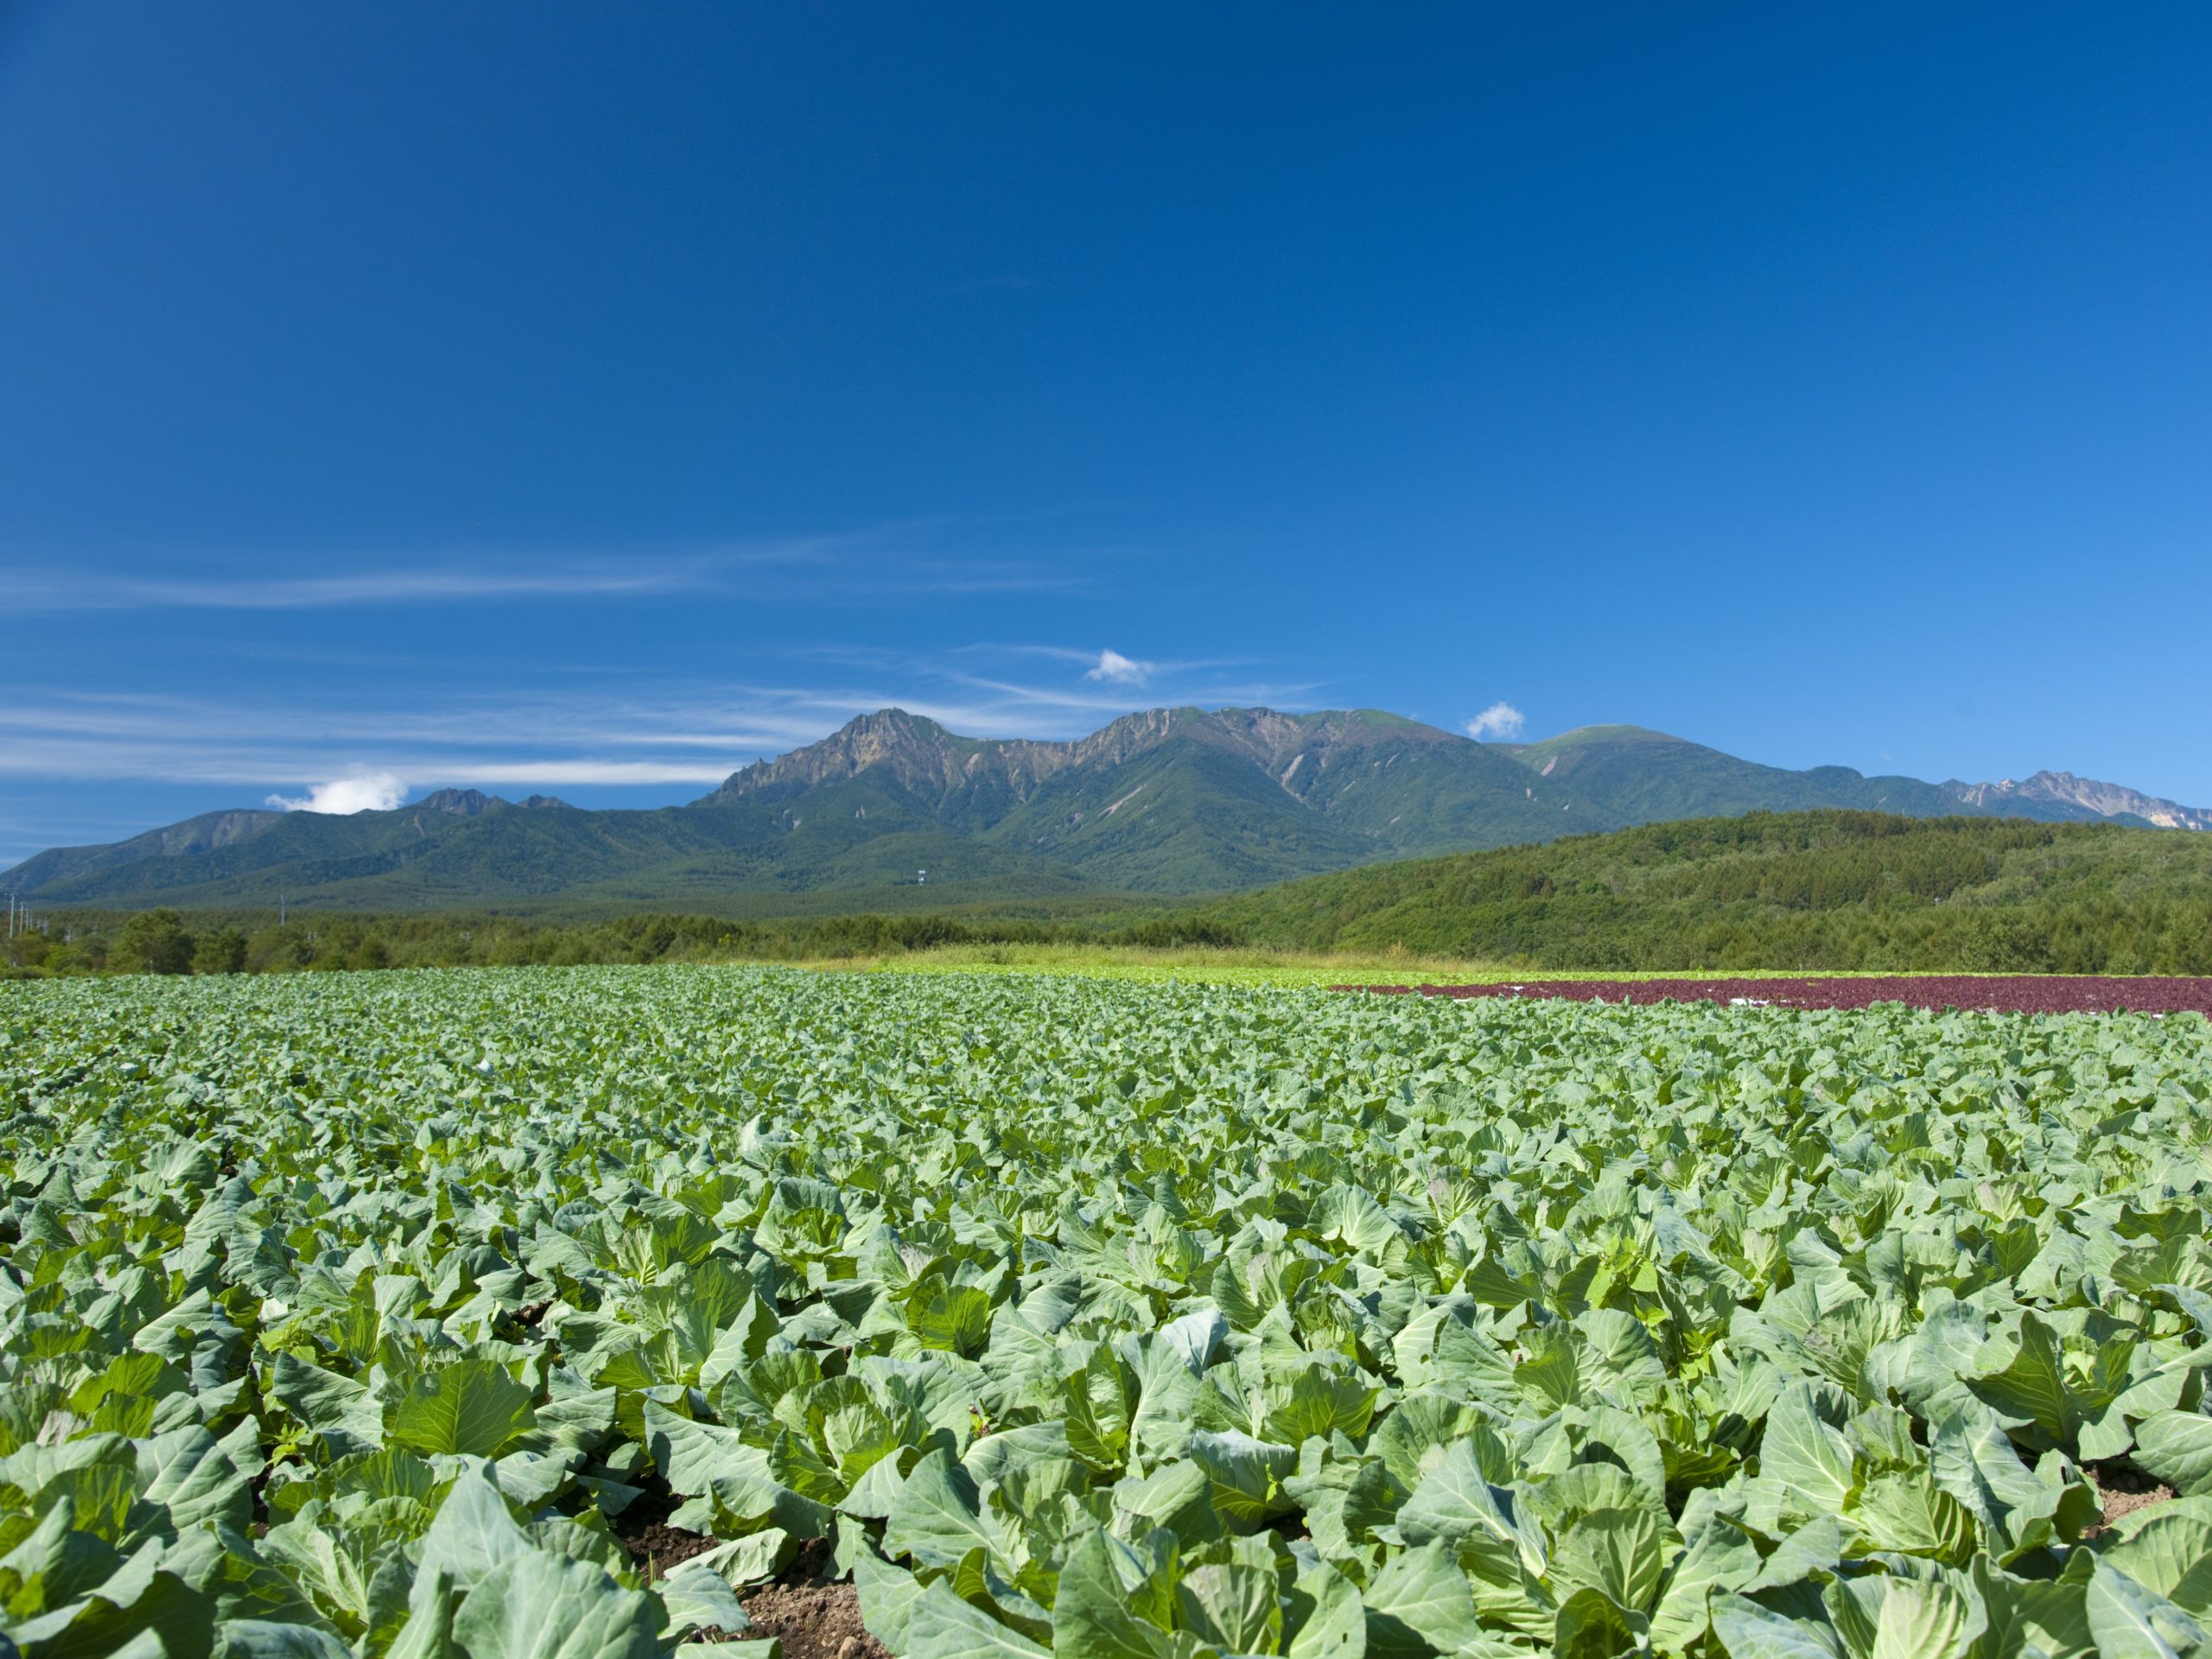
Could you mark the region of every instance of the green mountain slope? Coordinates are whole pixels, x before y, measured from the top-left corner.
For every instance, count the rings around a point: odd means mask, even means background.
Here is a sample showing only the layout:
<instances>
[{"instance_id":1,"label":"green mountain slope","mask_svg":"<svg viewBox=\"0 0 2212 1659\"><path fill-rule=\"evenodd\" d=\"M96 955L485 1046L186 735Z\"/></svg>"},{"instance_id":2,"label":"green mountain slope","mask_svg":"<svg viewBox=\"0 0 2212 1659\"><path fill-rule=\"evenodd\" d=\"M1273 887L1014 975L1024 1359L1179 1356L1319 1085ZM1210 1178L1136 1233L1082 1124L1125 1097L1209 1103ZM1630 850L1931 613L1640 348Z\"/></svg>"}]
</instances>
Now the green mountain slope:
<instances>
[{"instance_id":1,"label":"green mountain slope","mask_svg":"<svg viewBox=\"0 0 2212 1659\"><path fill-rule=\"evenodd\" d=\"M1357 837L1322 822L1258 767L1203 739L1179 734L1116 764L1065 774L1050 781L987 833L991 842L1060 859L1084 868L1109 886L1191 892L1245 887L1360 862L1376 855Z\"/></svg>"},{"instance_id":2,"label":"green mountain slope","mask_svg":"<svg viewBox=\"0 0 2212 1659\"><path fill-rule=\"evenodd\" d=\"M1953 789L1902 776L1866 777L1850 768L1827 766L1801 772L1764 766L1670 735L1631 725L1588 727L1514 749L1515 757L1529 772L1587 795L1625 824L1740 813L1841 808L1929 817L1958 814L1969 809ZM2094 819L2094 811L2048 803L2006 801L2006 815L2060 821Z\"/></svg>"},{"instance_id":3,"label":"green mountain slope","mask_svg":"<svg viewBox=\"0 0 2212 1659\"><path fill-rule=\"evenodd\" d=\"M983 884L1009 892L1077 893L1090 885L1077 874L942 828L888 791L861 781L816 792L802 814L764 802L710 811L688 807L647 811L586 811L567 806L539 810L496 802L478 817L454 820L403 810L346 816L287 814L248 838L123 862L102 855L43 854L16 872L20 891L46 902L105 906L182 905L206 907L291 903L353 908L438 908L485 902L534 908L533 900L604 906L710 905L721 895L891 888L929 868L933 882Z\"/></svg>"},{"instance_id":4,"label":"green mountain slope","mask_svg":"<svg viewBox=\"0 0 2212 1659\"><path fill-rule=\"evenodd\" d=\"M349 815L281 814L251 835L214 845L188 844L174 851L127 861L107 856L107 849L65 849L39 855L10 874L22 890L52 902L92 904L183 903L212 906L275 901L278 894L334 902L374 901L404 906L555 892L599 878L612 866L643 867L714 850L680 812L583 812L569 807L536 810L500 803L467 818L403 809Z\"/></svg>"},{"instance_id":5,"label":"green mountain slope","mask_svg":"<svg viewBox=\"0 0 2212 1659\"><path fill-rule=\"evenodd\" d=\"M1566 787L1532 781L1506 757L1463 738L1374 710L1295 716L1255 710L1174 710L1141 717L1150 741L1125 741L1122 753L1058 772L987 834L995 842L1058 857L1129 891L1194 892L1249 887L1292 876L1429 850L1542 839L1570 825L1605 825L1614 821Z\"/></svg>"},{"instance_id":6,"label":"green mountain slope","mask_svg":"<svg viewBox=\"0 0 2212 1659\"><path fill-rule=\"evenodd\" d=\"M1604 835L1341 872L1218 901L1188 914L1184 925L1252 942L1311 949L1391 949L1551 969L1694 969L1732 967L2097 972L2212 972L2212 837L2109 824L2063 824L1958 817L1930 819L1834 810L1649 824Z\"/></svg>"}]
</instances>

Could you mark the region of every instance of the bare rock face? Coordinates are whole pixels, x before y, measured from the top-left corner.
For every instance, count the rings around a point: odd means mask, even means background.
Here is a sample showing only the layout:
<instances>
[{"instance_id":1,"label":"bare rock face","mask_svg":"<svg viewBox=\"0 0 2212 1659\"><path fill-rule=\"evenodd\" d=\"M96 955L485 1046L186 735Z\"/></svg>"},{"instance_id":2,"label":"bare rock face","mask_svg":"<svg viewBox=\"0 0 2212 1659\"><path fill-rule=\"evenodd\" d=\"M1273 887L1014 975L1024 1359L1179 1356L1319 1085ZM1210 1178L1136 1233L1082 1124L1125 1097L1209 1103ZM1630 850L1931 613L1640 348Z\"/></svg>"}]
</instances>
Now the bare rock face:
<instances>
[{"instance_id":1,"label":"bare rock face","mask_svg":"<svg viewBox=\"0 0 2212 1659\"><path fill-rule=\"evenodd\" d=\"M256 809L240 809L208 814L149 833L155 842L152 849L161 855L180 855L218 849L247 839L282 820L286 815L283 811Z\"/></svg>"},{"instance_id":2,"label":"bare rock face","mask_svg":"<svg viewBox=\"0 0 2212 1659\"><path fill-rule=\"evenodd\" d=\"M448 789L435 791L416 804L414 810L440 812L457 817L474 817L505 803L499 798L474 789Z\"/></svg>"},{"instance_id":3,"label":"bare rock face","mask_svg":"<svg viewBox=\"0 0 2212 1659\"><path fill-rule=\"evenodd\" d=\"M2008 801L2043 802L2076 806L2102 817L2130 816L2163 828L2202 830L2212 830L2212 810L2190 808L2121 785L2078 777L2068 772L2044 770L2022 781L2005 779L1994 784L1961 785L1955 791L1965 803L1985 810L2001 810Z\"/></svg>"},{"instance_id":4,"label":"bare rock face","mask_svg":"<svg viewBox=\"0 0 2212 1659\"><path fill-rule=\"evenodd\" d=\"M1351 739L1371 742L1380 724L1402 746L1465 741L1441 731L1364 709L1300 715L1263 709L1203 710L1194 708L1160 708L1122 716L1086 737L1069 741L973 739L956 735L935 721L893 708L860 716L818 743L743 767L706 799L726 804L763 792L795 792L880 769L906 788L940 791L990 785L1011 802L1025 801L1042 783L1073 768L1119 766L1174 738L1194 740L1232 753L1279 776L1297 757L1312 754L1317 772L1326 766L1326 751Z\"/></svg>"},{"instance_id":5,"label":"bare rock face","mask_svg":"<svg viewBox=\"0 0 2212 1659\"><path fill-rule=\"evenodd\" d=\"M728 779L708 801L727 803L762 793L794 792L852 778L865 771L880 771L907 789L935 793L993 785L1013 800L1024 800L1038 784L1071 766L1097 758L1123 759L1165 736L1180 711L1160 710L1124 718L1090 737L1071 743L1017 740L976 740L956 735L935 721L894 708L857 717L825 740L789 753L749 765Z\"/></svg>"}]
</instances>

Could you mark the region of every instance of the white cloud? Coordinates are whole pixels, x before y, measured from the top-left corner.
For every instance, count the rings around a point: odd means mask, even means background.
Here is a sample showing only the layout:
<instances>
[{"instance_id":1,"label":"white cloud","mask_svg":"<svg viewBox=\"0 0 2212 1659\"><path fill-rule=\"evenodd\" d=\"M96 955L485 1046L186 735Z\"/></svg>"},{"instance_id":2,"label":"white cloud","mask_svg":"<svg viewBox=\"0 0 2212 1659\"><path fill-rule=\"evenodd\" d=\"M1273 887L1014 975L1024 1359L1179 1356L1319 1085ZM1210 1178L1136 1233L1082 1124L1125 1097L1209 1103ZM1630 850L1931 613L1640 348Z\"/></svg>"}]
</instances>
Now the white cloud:
<instances>
[{"instance_id":1,"label":"white cloud","mask_svg":"<svg viewBox=\"0 0 2212 1659\"><path fill-rule=\"evenodd\" d=\"M396 775L389 772L355 772L345 777L312 786L307 796L292 798L273 793L267 797L267 804L288 810L344 815L366 810L389 810L400 805L407 792L406 785Z\"/></svg>"},{"instance_id":2,"label":"white cloud","mask_svg":"<svg viewBox=\"0 0 2212 1659\"><path fill-rule=\"evenodd\" d=\"M1470 736L1479 741L1512 740L1518 737L1526 726L1526 718L1522 712L1510 703L1502 700L1495 702L1466 722L1465 728Z\"/></svg>"},{"instance_id":3,"label":"white cloud","mask_svg":"<svg viewBox=\"0 0 2212 1659\"><path fill-rule=\"evenodd\" d=\"M1090 681L1141 686L1146 683L1155 664L1132 659L1109 648L1100 651L1096 664L1086 672L1084 677Z\"/></svg>"}]
</instances>

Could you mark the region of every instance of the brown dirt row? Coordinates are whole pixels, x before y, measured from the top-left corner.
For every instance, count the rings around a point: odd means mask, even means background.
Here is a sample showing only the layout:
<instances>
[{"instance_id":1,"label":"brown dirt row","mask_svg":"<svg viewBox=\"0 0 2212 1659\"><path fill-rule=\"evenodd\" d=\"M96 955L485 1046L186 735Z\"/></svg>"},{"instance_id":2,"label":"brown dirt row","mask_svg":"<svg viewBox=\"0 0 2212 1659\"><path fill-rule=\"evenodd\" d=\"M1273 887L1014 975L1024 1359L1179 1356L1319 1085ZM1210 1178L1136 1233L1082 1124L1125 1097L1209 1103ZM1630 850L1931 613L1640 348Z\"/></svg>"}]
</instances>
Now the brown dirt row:
<instances>
[{"instance_id":1,"label":"brown dirt row","mask_svg":"<svg viewBox=\"0 0 2212 1659\"><path fill-rule=\"evenodd\" d=\"M2192 1012L2212 1014L2212 978L2026 976L1910 976L1777 978L1689 977L1613 981L1557 979L1462 985L1343 984L1331 988L1387 995L1580 1000L1646 1005L1670 1001L1813 1009L1863 1008L1878 1002L1901 1002L1921 1008L2031 1014L2133 1012L2158 1014Z\"/></svg>"}]
</instances>

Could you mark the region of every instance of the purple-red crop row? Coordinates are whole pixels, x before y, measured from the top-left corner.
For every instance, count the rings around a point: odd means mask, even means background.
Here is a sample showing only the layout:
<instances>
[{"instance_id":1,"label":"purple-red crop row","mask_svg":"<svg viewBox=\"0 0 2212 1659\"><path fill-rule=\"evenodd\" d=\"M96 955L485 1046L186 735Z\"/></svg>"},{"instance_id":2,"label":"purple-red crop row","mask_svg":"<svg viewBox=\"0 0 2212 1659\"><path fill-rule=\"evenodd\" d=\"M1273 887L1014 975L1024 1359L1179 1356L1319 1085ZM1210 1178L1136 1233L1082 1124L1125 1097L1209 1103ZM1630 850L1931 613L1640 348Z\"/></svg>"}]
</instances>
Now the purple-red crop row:
<instances>
[{"instance_id":1,"label":"purple-red crop row","mask_svg":"<svg viewBox=\"0 0 2212 1659\"><path fill-rule=\"evenodd\" d=\"M1555 999L1646 1004L1672 1001L1813 1009L1862 1008L1878 1002L1900 1002L1921 1008L2018 1013L2212 1013L2212 978L2154 977L1918 976L1873 977L1738 978L1677 978L1630 981L1533 980L1520 982L1456 985L1339 985L1332 989L1393 995Z\"/></svg>"}]
</instances>

